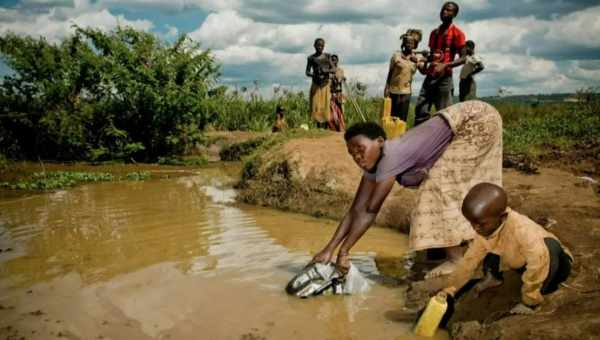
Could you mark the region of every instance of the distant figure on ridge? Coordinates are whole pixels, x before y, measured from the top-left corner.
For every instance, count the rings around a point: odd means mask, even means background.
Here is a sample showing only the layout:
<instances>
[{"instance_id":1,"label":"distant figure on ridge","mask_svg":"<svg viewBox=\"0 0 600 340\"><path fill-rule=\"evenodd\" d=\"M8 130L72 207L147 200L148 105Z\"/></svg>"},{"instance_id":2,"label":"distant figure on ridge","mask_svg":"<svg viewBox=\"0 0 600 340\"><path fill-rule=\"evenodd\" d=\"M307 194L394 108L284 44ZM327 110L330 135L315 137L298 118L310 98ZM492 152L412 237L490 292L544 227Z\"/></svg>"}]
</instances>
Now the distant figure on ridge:
<instances>
[{"instance_id":1,"label":"distant figure on ridge","mask_svg":"<svg viewBox=\"0 0 600 340\"><path fill-rule=\"evenodd\" d=\"M287 129L287 124L285 120L284 113L285 111L282 106L278 105L276 109L276 120L274 125L272 128L272 132L281 132Z\"/></svg>"},{"instance_id":2,"label":"distant figure on ridge","mask_svg":"<svg viewBox=\"0 0 600 340\"><path fill-rule=\"evenodd\" d=\"M315 53L308 57L305 75L313 79L310 90L310 107L312 116L319 128L327 128L328 122L330 118L331 91L330 86L330 74L335 71L331 61L331 57L328 53L324 53L325 41L321 38L317 38L314 42Z\"/></svg>"},{"instance_id":3,"label":"distant figure on ridge","mask_svg":"<svg viewBox=\"0 0 600 340\"><path fill-rule=\"evenodd\" d=\"M331 113L329 121L329 129L336 131L345 131L345 125L343 107L343 84L345 81L344 70L338 65L339 59L337 55L333 54L331 57L331 61L334 68L334 72L331 79Z\"/></svg>"}]
</instances>

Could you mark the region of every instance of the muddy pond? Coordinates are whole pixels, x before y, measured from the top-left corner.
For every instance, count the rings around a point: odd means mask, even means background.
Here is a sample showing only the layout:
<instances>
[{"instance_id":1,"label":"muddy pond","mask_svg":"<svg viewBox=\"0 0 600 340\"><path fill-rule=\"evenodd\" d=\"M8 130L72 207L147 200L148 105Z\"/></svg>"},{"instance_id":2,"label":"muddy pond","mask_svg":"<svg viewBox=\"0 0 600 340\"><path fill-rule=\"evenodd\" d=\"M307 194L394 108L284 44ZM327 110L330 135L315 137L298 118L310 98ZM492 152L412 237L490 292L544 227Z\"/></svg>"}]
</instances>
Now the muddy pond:
<instances>
[{"instance_id":1,"label":"muddy pond","mask_svg":"<svg viewBox=\"0 0 600 340\"><path fill-rule=\"evenodd\" d=\"M235 191L231 188L237 177L237 169L217 166L198 171L192 176L136 182L112 182L87 185L64 191L0 200L0 338L6 339L287 339L413 339L411 324L395 321L392 314L402 307L404 287L400 282L382 273L378 263L399 263L407 248L406 236L392 230L373 227L353 250L353 263L375 283L369 293L352 296L324 296L303 300L287 296L283 289L288 281L328 239L336 227L336 222L235 203ZM438 332L436 339L447 339L446 333Z\"/></svg>"}]
</instances>

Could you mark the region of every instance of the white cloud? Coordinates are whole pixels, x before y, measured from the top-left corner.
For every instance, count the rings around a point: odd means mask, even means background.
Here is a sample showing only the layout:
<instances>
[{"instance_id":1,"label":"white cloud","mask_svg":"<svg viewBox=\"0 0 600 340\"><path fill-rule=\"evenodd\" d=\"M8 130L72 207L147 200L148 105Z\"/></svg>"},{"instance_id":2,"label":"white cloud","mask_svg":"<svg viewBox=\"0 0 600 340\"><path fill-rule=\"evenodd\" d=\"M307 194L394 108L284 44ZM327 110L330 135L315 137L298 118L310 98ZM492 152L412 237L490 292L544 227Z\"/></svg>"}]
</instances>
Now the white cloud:
<instances>
[{"instance_id":1,"label":"white cloud","mask_svg":"<svg viewBox=\"0 0 600 340\"><path fill-rule=\"evenodd\" d=\"M517 48L522 48L524 37L532 32L539 31L542 25L540 21L535 19L533 16L519 18L505 18L476 21L462 26L469 40L473 40L477 45L476 49L482 51L487 51L510 52Z\"/></svg>"},{"instance_id":2,"label":"white cloud","mask_svg":"<svg viewBox=\"0 0 600 340\"><path fill-rule=\"evenodd\" d=\"M101 29L107 31L115 28L119 25L124 25L131 26L137 29L148 31L154 26L150 20L128 20L122 15L115 16L106 9L96 7L90 4L89 1L76 0L74 8L52 8L48 12L39 14L21 14L13 10L4 10L0 11L0 18L4 18L11 13L17 15L12 21L4 21L0 29L0 34L11 32L19 35L44 36L49 42L58 42L73 32L73 24L77 25L81 27L92 27Z\"/></svg>"},{"instance_id":3,"label":"white cloud","mask_svg":"<svg viewBox=\"0 0 600 340\"><path fill-rule=\"evenodd\" d=\"M475 41L478 45L480 50L490 50L506 52L514 52L515 48L526 52L552 49L557 50L570 47L600 48L600 6L590 8L553 19L543 20L531 16L516 18L501 18L475 21L465 24L464 28L468 38Z\"/></svg>"},{"instance_id":4,"label":"white cloud","mask_svg":"<svg viewBox=\"0 0 600 340\"><path fill-rule=\"evenodd\" d=\"M549 23L547 29L544 39L548 41L554 41L558 43L566 43L595 48L600 48L600 6L595 7L569 14Z\"/></svg>"},{"instance_id":5,"label":"white cloud","mask_svg":"<svg viewBox=\"0 0 600 340\"><path fill-rule=\"evenodd\" d=\"M229 46L257 46L269 48L274 50L309 54L313 52L312 44L317 36L326 39L326 49L339 54L345 59L357 58L361 60L368 60L375 56L388 55L399 48L399 36L410 25L395 26L383 24L364 24L334 23L321 25L312 23L300 24L278 24L258 22L248 18L243 17L235 11L224 11L210 14L198 29L190 33L190 37L213 49L222 49Z\"/></svg>"},{"instance_id":6,"label":"white cloud","mask_svg":"<svg viewBox=\"0 0 600 340\"><path fill-rule=\"evenodd\" d=\"M101 6L106 7L117 5L123 7L138 8L145 8L143 9L151 8L175 12L182 11L185 9L187 0L167 0L169 1L161 0L99 0L97 4Z\"/></svg>"},{"instance_id":7,"label":"white cloud","mask_svg":"<svg viewBox=\"0 0 600 340\"><path fill-rule=\"evenodd\" d=\"M570 62L568 69L568 73L572 78L590 82L596 84L596 86L600 86L600 64L600 58L599 60L589 61L574 61Z\"/></svg>"},{"instance_id":8,"label":"white cloud","mask_svg":"<svg viewBox=\"0 0 600 340\"><path fill-rule=\"evenodd\" d=\"M168 39L175 38L178 36L179 32L179 30L175 27L170 25L166 25L166 31L163 35L164 37Z\"/></svg>"}]
</instances>

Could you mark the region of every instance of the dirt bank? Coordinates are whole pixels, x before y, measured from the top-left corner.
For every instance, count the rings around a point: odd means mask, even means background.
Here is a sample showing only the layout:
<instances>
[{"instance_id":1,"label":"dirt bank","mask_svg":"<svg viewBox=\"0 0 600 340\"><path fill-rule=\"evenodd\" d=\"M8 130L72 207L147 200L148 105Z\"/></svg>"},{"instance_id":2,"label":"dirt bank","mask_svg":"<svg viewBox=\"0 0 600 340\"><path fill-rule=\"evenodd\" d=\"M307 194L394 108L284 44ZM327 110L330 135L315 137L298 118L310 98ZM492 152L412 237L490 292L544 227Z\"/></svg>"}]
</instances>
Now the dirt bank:
<instances>
[{"instance_id":1,"label":"dirt bank","mask_svg":"<svg viewBox=\"0 0 600 340\"><path fill-rule=\"evenodd\" d=\"M198 144L192 152L193 155L201 155L206 157L210 161L218 161L222 160L221 153L223 150L233 145L242 145L246 142L254 140L258 140L267 135L267 133L240 131L211 131L206 133L206 137L203 143ZM235 160L233 159L223 159L226 160Z\"/></svg>"},{"instance_id":2,"label":"dirt bank","mask_svg":"<svg viewBox=\"0 0 600 340\"><path fill-rule=\"evenodd\" d=\"M507 316L506 312L519 298L518 277L476 299L468 294L457 304L457 312L451 322L451 334L458 339L521 339L565 339L569 338L590 339L600 333L600 272L598 268L600 251L600 188L593 178L580 177L564 170L545 168L543 164L538 168L538 174L533 175L505 168L504 184L509 194L512 207L546 226L574 251L575 263L573 275L567 282L568 286L551 295L539 313L533 316ZM260 154L246 163L240 187L242 199L246 202L336 219L341 218L350 204L361 174L347 154L342 134L332 133L326 137L294 139ZM408 228L408 212L414 204L415 191L396 186L386 201L377 220L377 225L391 227L405 232Z\"/></svg>"}]
</instances>

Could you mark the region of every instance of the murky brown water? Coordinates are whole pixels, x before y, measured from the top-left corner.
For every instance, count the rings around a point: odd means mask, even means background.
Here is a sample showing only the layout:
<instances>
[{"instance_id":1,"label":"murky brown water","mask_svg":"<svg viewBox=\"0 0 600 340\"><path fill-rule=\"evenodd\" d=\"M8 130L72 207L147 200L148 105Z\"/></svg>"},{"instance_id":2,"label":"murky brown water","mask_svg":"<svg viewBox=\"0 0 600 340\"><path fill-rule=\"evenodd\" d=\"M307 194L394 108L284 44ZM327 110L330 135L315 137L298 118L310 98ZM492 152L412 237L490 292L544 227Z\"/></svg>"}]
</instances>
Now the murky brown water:
<instances>
[{"instance_id":1,"label":"murky brown water","mask_svg":"<svg viewBox=\"0 0 600 340\"><path fill-rule=\"evenodd\" d=\"M0 337L5 338L47 339L54 337L73 339L411 339L410 324L394 321L392 314L402 307L402 288L392 284L379 273L374 259L400 258L406 250L406 238L391 230L373 228L359 243L353 253L355 264L377 283L366 295L346 296L330 296L301 300L287 296L282 290L287 282L327 240L337 225L333 222L261 208L231 204L235 195L225 171L217 168L204 170L196 176L144 182L120 182L89 185L66 191L21 198L0 200L0 282Z\"/></svg>"}]
</instances>

